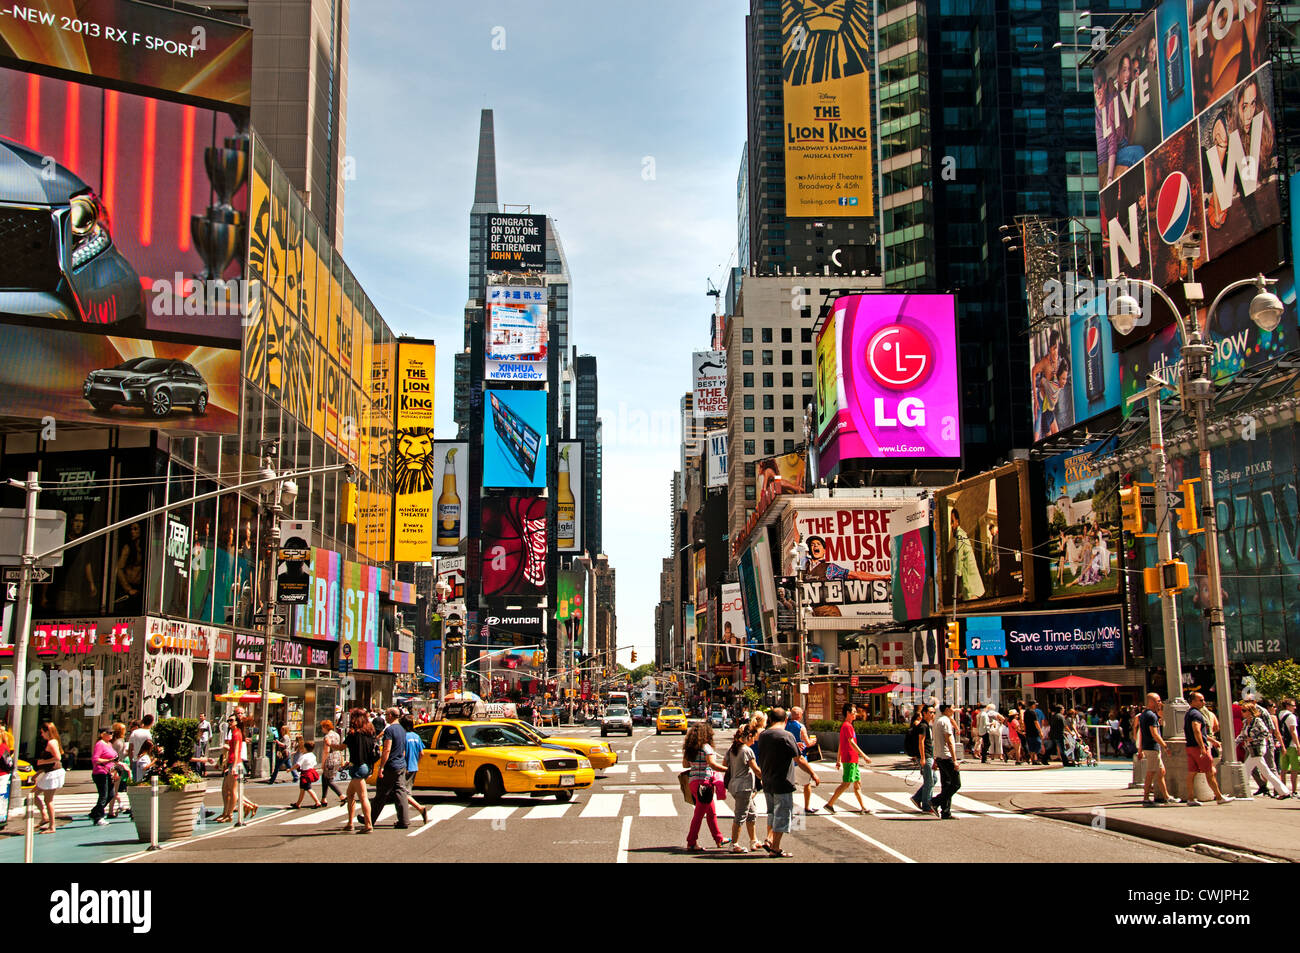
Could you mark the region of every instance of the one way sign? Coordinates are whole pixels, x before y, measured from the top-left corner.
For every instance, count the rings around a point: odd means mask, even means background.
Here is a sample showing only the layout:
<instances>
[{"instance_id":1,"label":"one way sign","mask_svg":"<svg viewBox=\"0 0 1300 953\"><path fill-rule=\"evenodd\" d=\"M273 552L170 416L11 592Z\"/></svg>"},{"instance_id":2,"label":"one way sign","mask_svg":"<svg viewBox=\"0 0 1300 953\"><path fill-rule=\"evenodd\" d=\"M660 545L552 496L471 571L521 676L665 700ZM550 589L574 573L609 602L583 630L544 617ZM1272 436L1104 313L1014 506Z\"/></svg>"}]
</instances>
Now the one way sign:
<instances>
[{"instance_id":1,"label":"one way sign","mask_svg":"<svg viewBox=\"0 0 1300 953\"><path fill-rule=\"evenodd\" d=\"M22 578L22 567L5 567L3 573L3 582L8 583L20 583ZM34 584L48 583L52 578L52 571L43 567L33 567L32 571Z\"/></svg>"}]
</instances>

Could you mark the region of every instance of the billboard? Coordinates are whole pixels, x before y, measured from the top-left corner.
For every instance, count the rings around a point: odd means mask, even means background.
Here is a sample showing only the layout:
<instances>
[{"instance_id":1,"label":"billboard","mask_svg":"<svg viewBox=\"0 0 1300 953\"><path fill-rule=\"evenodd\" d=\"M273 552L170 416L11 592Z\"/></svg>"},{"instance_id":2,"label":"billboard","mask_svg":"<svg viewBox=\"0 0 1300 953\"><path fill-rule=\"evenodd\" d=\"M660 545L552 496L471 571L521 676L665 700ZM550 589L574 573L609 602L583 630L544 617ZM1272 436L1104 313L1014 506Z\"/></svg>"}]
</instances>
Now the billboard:
<instances>
[{"instance_id":1,"label":"billboard","mask_svg":"<svg viewBox=\"0 0 1300 953\"><path fill-rule=\"evenodd\" d=\"M349 652L354 668L361 670L401 672L413 671L413 659L410 653L395 651L379 644L380 620L380 593L388 593L390 576L388 570L345 560L337 551L313 547L307 602L294 607L295 637L317 639L348 644L342 651Z\"/></svg>"},{"instance_id":2,"label":"billboard","mask_svg":"<svg viewBox=\"0 0 1300 953\"><path fill-rule=\"evenodd\" d=\"M725 350L692 352L693 380L693 416L698 417L725 417L727 413L726 381L727 375L727 359Z\"/></svg>"},{"instance_id":3,"label":"billboard","mask_svg":"<svg viewBox=\"0 0 1300 953\"><path fill-rule=\"evenodd\" d=\"M556 546L558 552L580 552L584 551L583 500L583 444L579 441L561 441L558 445L558 456L556 498L557 515Z\"/></svg>"},{"instance_id":4,"label":"billboard","mask_svg":"<svg viewBox=\"0 0 1300 953\"><path fill-rule=\"evenodd\" d=\"M1071 362L1074 369L1072 375L1073 408L1075 423L1082 423L1119 406L1121 393L1120 372L1120 359L1113 346L1113 330L1109 320L1104 296L1095 296L1071 313L1068 320Z\"/></svg>"},{"instance_id":5,"label":"billboard","mask_svg":"<svg viewBox=\"0 0 1300 953\"><path fill-rule=\"evenodd\" d=\"M790 551L794 543L801 541L808 547L809 565L802 575L802 604L810 610L809 628L852 628L867 621L892 621L892 547L889 526L892 515L902 507L912 508L912 502L880 500L830 508L788 508L784 535L789 544L783 544L782 566L792 575L795 569Z\"/></svg>"},{"instance_id":6,"label":"billboard","mask_svg":"<svg viewBox=\"0 0 1300 953\"><path fill-rule=\"evenodd\" d=\"M6 390L8 413L81 422L210 433L235 433L238 403L240 322L249 294L240 277L250 143L238 132L247 115L241 108L227 113L0 67L0 290L0 385ZM2 20L11 42L16 17Z\"/></svg>"},{"instance_id":7,"label":"billboard","mask_svg":"<svg viewBox=\"0 0 1300 953\"><path fill-rule=\"evenodd\" d=\"M545 287L535 286L526 287L489 284L487 288L487 315L485 353L485 380L497 381L545 382L547 378L548 310Z\"/></svg>"},{"instance_id":8,"label":"billboard","mask_svg":"<svg viewBox=\"0 0 1300 953\"><path fill-rule=\"evenodd\" d=\"M795 452L759 459L754 462L756 486L756 498L762 499L766 490L773 486L776 493L803 493L806 489L806 451L800 450Z\"/></svg>"},{"instance_id":9,"label":"billboard","mask_svg":"<svg viewBox=\"0 0 1300 953\"><path fill-rule=\"evenodd\" d=\"M393 535L393 560L398 561L425 562L429 560L433 545L435 472L437 460L434 443L434 411L435 345L431 343L402 340L398 345L394 426L396 441L393 463L394 514Z\"/></svg>"},{"instance_id":10,"label":"billboard","mask_svg":"<svg viewBox=\"0 0 1300 953\"><path fill-rule=\"evenodd\" d=\"M1107 275L1149 279L1164 287L1179 279L1175 245L1194 230L1204 234L1198 266L1217 257L1280 220L1279 159L1264 0L1234 4L1195 0L1164 0L1112 49L1094 70L1093 80L1103 241Z\"/></svg>"},{"instance_id":11,"label":"billboard","mask_svg":"<svg viewBox=\"0 0 1300 953\"><path fill-rule=\"evenodd\" d=\"M1297 331L1297 303L1293 268L1287 268L1278 275L1278 284L1271 289L1283 302L1286 311L1273 331L1263 331L1250 319L1249 306L1258 292L1253 286L1243 287L1226 296L1216 310L1209 326L1201 325L1205 340L1214 347L1211 363L1211 375L1216 384L1224 384L1249 367L1275 359L1300 345L1300 335ZM1123 412L1127 418L1136 406L1127 404L1128 398L1144 388L1148 375L1154 371L1167 381L1176 382L1181 374L1181 342L1175 326L1170 325L1143 342L1128 348L1123 352L1120 370ZM1198 320L1205 322L1207 309L1198 310ZM1163 393L1166 397L1175 392L1169 388Z\"/></svg>"},{"instance_id":12,"label":"billboard","mask_svg":"<svg viewBox=\"0 0 1300 953\"><path fill-rule=\"evenodd\" d=\"M482 502L481 559L481 576L484 596L529 595L545 595L547 546L546 500L540 497L507 496L495 498L485 497Z\"/></svg>"},{"instance_id":13,"label":"billboard","mask_svg":"<svg viewBox=\"0 0 1300 953\"><path fill-rule=\"evenodd\" d=\"M897 507L888 517L888 530L891 542L892 574L892 601L893 619L897 622L916 621L934 616L934 575L933 571L934 535L931 524L929 501L923 499L909 505Z\"/></svg>"},{"instance_id":14,"label":"billboard","mask_svg":"<svg viewBox=\"0 0 1300 953\"><path fill-rule=\"evenodd\" d=\"M1020 670L1052 670L1124 666L1123 630L1120 607L1081 611L974 617L966 620L964 639L965 651L970 656L992 656L998 660L998 667Z\"/></svg>"},{"instance_id":15,"label":"billboard","mask_svg":"<svg viewBox=\"0 0 1300 953\"><path fill-rule=\"evenodd\" d=\"M546 391L532 391L488 389L484 409L483 486L490 488L509 488L542 487L546 486L547 396Z\"/></svg>"},{"instance_id":16,"label":"billboard","mask_svg":"<svg viewBox=\"0 0 1300 953\"><path fill-rule=\"evenodd\" d=\"M432 552L437 553L457 552L460 542L466 538L467 520L467 505L462 493L468 494L468 446L467 442L447 441L434 441L432 459L433 463L432 484L439 494L435 501L436 511L436 527L433 537Z\"/></svg>"},{"instance_id":17,"label":"billboard","mask_svg":"<svg viewBox=\"0 0 1300 953\"><path fill-rule=\"evenodd\" d=\"M1049 458L1044 467L1044 499L1047 515L1050 586L1048 597L1053 599L1118 592L1121 573L1119 567L1119 507L1117 474L1102 475L1094 466L1094 461L1103 444L1099 441Z\"/></svg>"},{"instance_id":18,"label":"billboard","mask_svg":"<svg viewBox=\"0 0 1300 953\"><path fill-rule=\"evenodd\" d=\"M1018 461L935 492L935 505L939 549L937 578L940 611L949 611L955 602L961 608L1032 601L1035 595L1033 566L1026 561L1033 558L1032 530L1028 486L1028 464Z\"/></svg>"},{"instance_id":19,"label":"billboard","mask_svg":"<svg viewBox=\"0 0 1300 953\"><path fill-rule=\"evenodd\" d=\"M1038 324L1030 336L1030 388L1034 440L1038 441L1073 426L1076 422L1071 382L1071 341L1068 333L1067 318L1048 318Z\"/></svg>"},{"instance_id":20,"label":"billboard","mask_svg":"<svg viewBox=\"0 0 1300 953\"><path fill-rule=\"evenodd\" d=\"M726 487L728 476L728 432L724 429L706 432L705 438L707 462L706 483L706 488Z\"/></svg>"},{"instance_id":21,"label":"billboard","mask_svg":"<svg viewBox=\"0 0 1300 953\"><path fill-rule=\"evenodd\" d=\"M490 214L487 218L488 272L546 271L546 216L529 214Z\"/></svg>"},{"instance_id":22,"label":"billboard","mask_svg":"<svg viewBox=\"0 0 1300 953\"><path fill-rule=\"evenodd\" d=\"M720 641L726 645L720 651L720 657L723 664L736 664L745 661L745 651L743 647L747 644L747 633L744 609L740 583L724 583L721 587L720 615L722 626Z\"/></svg>"},{"instance_id":23,"label":"billboard","mask_svg":"<svg viewBox=\"0 0 1300 953\"><path fill-rule=\"evenodd\" d=\"M245 107L251 106L252 34L250 27L189 12L121 0L27 0L22 5L9 7L0 18L0 56L108 80L155 88L190 98Z\"/></svg>"},{"instance_id":24,"label":"billboard","mask_svg":"<svg viewBox=\"0 0 1300 953\"><path fill-rule=\"evenodd\" d=\"M787 217L867 217L874 216L872 158L873 145L870 78L874 60L872 7L860 2L826 4L795 0L782 0L783 90L785 128L786 212Z\"/></svg>"},{"instance_id":25,"label":"billboard","mask_svg":"<svg viewBox=\"0 0 1300 953\"><path fill-rule=\"evenodd\" d=\"M833 422L828 424L819 443L819 473L828 473L843 460L862 458L910 460L921 459L957 460L961 456L959 371L954 296L946 294L880 294L851 295L837 299L832 309L835 339L835 392Z\"/></svg>"}]
</instances>

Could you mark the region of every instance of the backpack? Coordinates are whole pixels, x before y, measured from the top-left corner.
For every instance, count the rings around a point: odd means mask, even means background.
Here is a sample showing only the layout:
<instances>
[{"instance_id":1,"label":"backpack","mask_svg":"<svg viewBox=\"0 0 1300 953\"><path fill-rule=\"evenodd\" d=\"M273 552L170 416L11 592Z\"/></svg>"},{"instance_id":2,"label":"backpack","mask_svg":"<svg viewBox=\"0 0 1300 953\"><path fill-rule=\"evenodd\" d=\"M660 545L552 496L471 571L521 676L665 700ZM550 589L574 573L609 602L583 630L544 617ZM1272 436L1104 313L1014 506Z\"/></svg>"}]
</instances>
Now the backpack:
<instances>
[{"instance_id":1,"label":"backpack","mask_svg":"<svg viewBox=\"0 0 1300 953\"><path fill-rule=\"evenodd\" d=\"M1293 731L1292 726L1296 721L1296 715L1292 712L1284 710L1279 716L1280 730L1284 746L1288 747L1291 746L1293 738Z\"/></svg>"},{"instance_id":2,"label":"backpack","mask_svg":"<svg viewBox=\"0 0 1300 953\"><path fill-rule=\"evenodd\" d=\"M904 751L908 755L917 759L920 755L919 738L922 730L919 724L911 727L905 736L904 743Z\"/></svg>"}]
</instances>

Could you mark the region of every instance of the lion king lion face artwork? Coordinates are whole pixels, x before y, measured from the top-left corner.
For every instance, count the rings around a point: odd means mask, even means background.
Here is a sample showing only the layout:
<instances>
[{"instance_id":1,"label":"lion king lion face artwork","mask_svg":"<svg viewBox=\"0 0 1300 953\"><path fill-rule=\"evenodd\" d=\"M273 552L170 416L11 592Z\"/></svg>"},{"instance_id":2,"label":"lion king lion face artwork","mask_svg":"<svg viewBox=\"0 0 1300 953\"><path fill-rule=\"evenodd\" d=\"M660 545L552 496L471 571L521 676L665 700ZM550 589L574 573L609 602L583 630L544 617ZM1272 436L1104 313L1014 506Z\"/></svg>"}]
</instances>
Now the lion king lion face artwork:
<instances>
[{"instance_id":1,"label":"lion king lion face artwork","mask_svg":"<svg viewBox=\"0 0 1300 953\"><path fill-rule=\"evenodd\" d=\"M862 0L783 0L783 35L786 41L783 59L784 80L793 87L860 74L868 69L871 35L870 6Z\"/></svg>"},{"instance_id":2,"label":"lion king lion face artwork","mask_svg":"<svg viewBox=\"0 0 1300 953\"><path fill-rule=\"evenodd\" d=\"M397 494L403 495L428 492L433 489L435 468L433 434L428 428L413 428L400 431L396 448L395 489Z\"/></svg>"}]
</instances>

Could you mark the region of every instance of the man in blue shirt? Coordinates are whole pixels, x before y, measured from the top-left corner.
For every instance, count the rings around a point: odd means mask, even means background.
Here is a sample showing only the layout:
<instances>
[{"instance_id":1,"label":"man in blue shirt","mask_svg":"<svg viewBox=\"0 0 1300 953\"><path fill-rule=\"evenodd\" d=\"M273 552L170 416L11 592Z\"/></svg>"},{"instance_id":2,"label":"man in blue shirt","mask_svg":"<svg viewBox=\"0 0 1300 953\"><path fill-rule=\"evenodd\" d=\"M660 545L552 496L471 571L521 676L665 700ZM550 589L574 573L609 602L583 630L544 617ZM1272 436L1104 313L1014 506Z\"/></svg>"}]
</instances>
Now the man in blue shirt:
<instances>
[{"instance_id":1,"label":"man in blue shirt","mask_svg":"<svg viewBox=\"0 0 1300 953\"><path fill-rule=\"evenodd\" d=\"M407 772L406 732L398 722L399 713L396 708L388 708L384 714L387 724L383 732L381 742L382 747L380 759L376 767L376 791L372 803L372 819L377 819L383 807L392 800L398 816L394 829L404 829L408 827L408 803L409 791Z\"/></svg>"},{"instance_id":2,"label":"man in blue shirt","mask_svg":"<svg viewBox=\"0 0 1300 953\"><path fill-rule=\"evenodd\" d=\"M1153 692L1146 696L1146 709L1138 716L1139 741L1145 762L1145 774L1142 803L1144 807L1163 805L1176 802L1170 797L1166 783L1166 771L1161 752L1169 752L1169 746L1160 733L1159 709L1161 705L1160 695ZM1153 785L1157 788L1158 797L1150 801Z\"/></svg>"}]
</instances>

